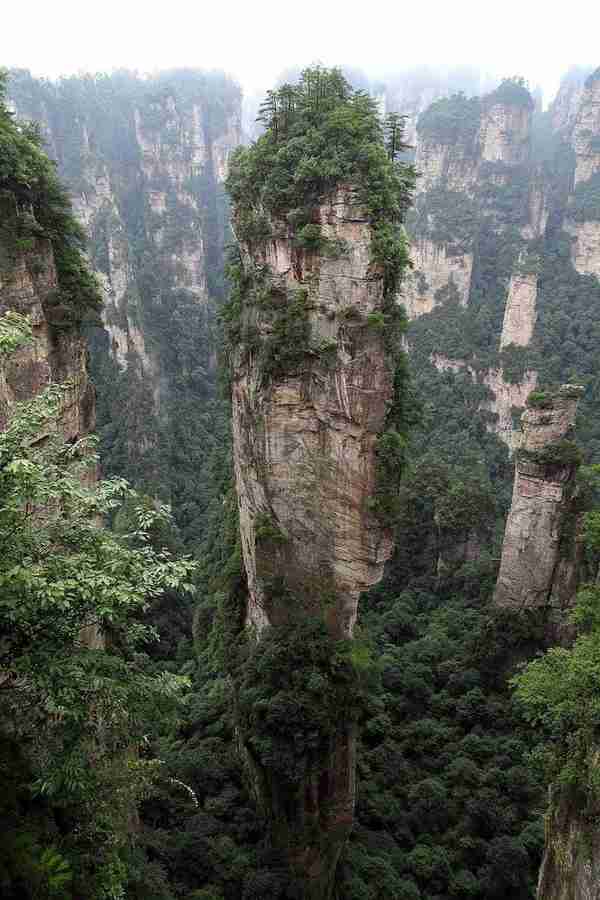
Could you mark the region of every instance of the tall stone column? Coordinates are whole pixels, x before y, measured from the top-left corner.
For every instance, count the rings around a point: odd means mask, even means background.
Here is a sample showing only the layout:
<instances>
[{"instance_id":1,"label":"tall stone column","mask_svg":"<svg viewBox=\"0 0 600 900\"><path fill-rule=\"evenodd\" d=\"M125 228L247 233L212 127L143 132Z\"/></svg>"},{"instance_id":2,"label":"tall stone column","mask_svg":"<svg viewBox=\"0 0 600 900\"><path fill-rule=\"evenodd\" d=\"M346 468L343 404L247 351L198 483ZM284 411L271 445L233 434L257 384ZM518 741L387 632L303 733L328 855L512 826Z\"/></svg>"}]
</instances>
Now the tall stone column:
<instances>
[{"instance_id":1,"label":"tall stone column","mask_svg":"<svg viewBox=\"0 0 600 900\"><path fill-rule=\"evenodd\" d=\"M579 545L576 536L575 475L579 462L579 454L572 438L577 407L583 388L576 385L564 385L555 393L532 392L522 419L523 439L516 457L514 488L511 507L506 525L500 569L494 597L495 606L517 610L548 608L548 623L560 624L561 613L572 601L577 586Z\"/></svg>"},{"instance_id":2,"label":"tall stone column","mask_svg":"<svg viewBox=\"0 0 600 900\"><path fill-rule=\"evenodd\" d=\"M339 248L339 253L299 249L292 230L283 232L257 249L241 242L242 277L252 284L243 298L241 320L246 339L235 351L232 394L234 457L243 557L248 579L247 630L260 641L268 628L284 628L303 621L322 622L333 644L352 638L360 593L379 580L392 548L391 536L376 515L372 505L376 487L377 445L393 395L393 369L385 349L383 324L384 290L370 259L371 226L348 184L323 201L316 213L323 243ZM355 724L338 709L335 733L324 753L307 761L302 783L291 785L255 752L250 754L258 796L307 897L329 898L338 857L351 828L355 795Z\"/></svg>"}]
</instances>

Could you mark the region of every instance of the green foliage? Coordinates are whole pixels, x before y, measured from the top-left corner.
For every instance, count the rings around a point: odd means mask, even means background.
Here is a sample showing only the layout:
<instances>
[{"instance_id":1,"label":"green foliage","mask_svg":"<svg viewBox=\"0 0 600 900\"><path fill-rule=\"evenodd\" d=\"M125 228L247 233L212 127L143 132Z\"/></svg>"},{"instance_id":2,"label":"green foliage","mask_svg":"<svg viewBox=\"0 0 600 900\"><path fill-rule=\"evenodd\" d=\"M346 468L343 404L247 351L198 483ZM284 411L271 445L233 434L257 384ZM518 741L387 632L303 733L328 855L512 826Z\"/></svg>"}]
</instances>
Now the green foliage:
<instances>
[{"instance_id":1,"label":"green foliage","mask_svg":"<svg viewBox=\"0 0 600 900\"><path fill-rule=\"evenodd\" d=\"M542 740L533 761L539 766L545 777L554 787L576 798L583 814L596 810L600 796L600 777L597 736L600 723L599 681L600 675L600 588L596 582L581 586L569 616L570 623L576 627L578 636L570 646L554 646L527 664L512 680L515 696L532 726L540 733ZM591 559L591 570L596 572L600 558L600 512L595 508L584 516L584 536ZM598 474L593 470L588 474L594 481Z\"/></svg>"},{"instance_id":2,"label":"green foliage","mask_svg":"<svg viewBox=\"0 0 600 900\"><path fill-rule=\"evenodd\" d=\"M426 237L435 242L454 248L457 253L469 250L475 238L476 228L477 207L473 199L463 192L453 191L436 186L417 196L414 211L409 217L408 226L410 233L418 237Z\"/></svg>"},{"instance_id":3,"label":"green foliage","mask_svg":"<svg viewBox=\"0 0 600 900\"><path fill-rule=\"evenodd\" d=\"M58 180L54 167L42 149L39 130L35 126L16 123L6 104L6 74L0 73L0 201L4 218L0 231L0 242L10 254L26 254L39 248L40 239L47 239L53 252L58 282L58 290L48 302L48 320L56 327L69 327L80 323L85 316L97 312L101 304L99 287L83 256L84 233L72 214L69 198Z\"/></svg>"},{"instance_id":4,"label":"green foliage","mask_svg":"<svg viewBox=\"0 0 600 900\"><path fill-rule=\"evenodd\" d=\"M414 179L414 171L386 153L383 130L378 118L375 102L363 92L353 90L338 70L315 68L304 71L298 85L286 85L269 95L262 108L261 119L267 130L250 148L239 148L232 160L226 185L235 209L234 221L237 239L253 244L263 229L256 226L267 217L277 229L299 228L296 237L299 246L315 251L319 245L318 223L314 222L314 212L323 200L339 186L351 186L356 192L356 200L366 212L372 224L383 229L374 247L374 259L384 265L387 284L393 270L397 279L406 260L405 242L399 224L408 206ZM401 123L396 121L394 142L399 150L401 141Z\"/></svg>"},{"instance_id":5,"label":"green foliage","mask_svg":"<svg viewBox=\"0 0 600 900\"><path fill-rule=\"evenodd\" d=\"M574 441L567 439L562 439L546 445L539 450L529 450L522 447L518 452L521 459L535 463L539 465L554 466L579 466L583 460L581 451Z\"/></svg>"},{"instance_id":6,"label":"green foliage","mask_svg":"<svg viewBox=\"0 0 600 900\"><path fill-rule=\"evenodd\" d=\"M0 317L0 365L5 357L12 353L20 347L31 344L33 340L31 325L28 318L14 311L10 310Z\"/></svg>"},{"instance_id":7,"label":"green foliage","mask_svg":"<svg viewBox=\"0 0 600 900\"><path fill-rule=\"evenodd\" d=\"M435 101L420 115L417 125L417 131L421 137L441 143L454 145L460 142L474 150L474 142L479 132L481 112L481 100L477 97L468 98L461 92L448 97Z\"/></svg>"},{"instance_id":8,"label":"green foliage","mask_svg":"<svg viewBox=\"0 0 600 900\"><path fill-rule=\"evenodd\" d=\"M393 559L387 580L363 599L362 623L376 643L381 682L371 690L362 722L362 737L359 749L357 823L340 865L339 895L355 898L451 898L465 892L473 898L530 898L534 893L543 840L540 809L544 795L539 781L523 762L534 741L511 698L501 673L515 647L525 640L513 621L495 621L489 616L484 597L477 599L484 567L481 559L479 573L463 596L444 589L433 590L434 580L417 579L398 568L402 555ZM404 527L398 534L399 548L408 535Z\"/></svg>"},{"instance_id":9,"label":"green foliage","mask_svg":"<svg viewBox=\"0 0 600 900\"><path fill-rule=\"evenodd\" d=\"M532 111L534 107L534 102L523 78L517 76L510 78L504 79L498 87L491 94L487 95L486 100L490 105L497 104L520 106Z\"/></svg>"},{"instance_id":10,"label":"green foliage","mask_svg":"<svg viewBox=\"0 0 600 900\"><path fill-rule=\"evenodd\" d=\"M375 496L373 500L373 507L378 516L388 524L394 523L398 514L398 494L395 486L399 485L405 462L407 442L405 437L392 429L384 431L379 437L376 445L377 486Z\"/></svg>"},{"instance_id":11,"label":"green foliage","mask_svg":"<svg viewBox=\"0 0 600 900\"><path fill-rule=\"evenodd\" d=\"M552 394L547 392L537 390L532 392L528 395L527 402L527 406L534 409L549 409L553 407L554 399Z\"/></svg>"},{"instance_id":12,"label":"green foliage","mask_svg":"<svg viewBox=\"0 0 600 900\"><path fill-rule=\"evenodd\" d=\"M276 379L295 373L302 367L311 348L310 340L311 332L308 311L308 299L305 291L297 290L289 295L279 296L279 303L275 306L271 329L268 335L261 343L259 359L260 367L265 379Z\"/></svg>"},{"instance_id":13,"label":"green foliage","mask_svg":"<svg viewBox=\"0 0 600 900\"><path fill-rule=\"evenodd\" d=\"M246 748L262 770L265 778L282 790L282 783L290 794L285 801L289 803L294 793L305 786L307 778L318 775L331 751L333 737L339 728L348 726L358 713L361 697L356 665L364 672L370 668L370 660L357 650L353 641L333 641L325 625L317 619L306 619L288 625L268 628L261 636L260 642L246 644L246 657L241 662L237 683L237 713Z\"/></svg>"},{"instance_id":14,"label":"green foliage","mask_svg":"<svg viewBox=\"0 0 600 900\"><path fill-rule=\"evenodd\" d=\"M195 563L152 548L148 535L155 523L168 520L168 510L159 505L139 509L131 530L119 535L104 527L103 520L116 513L125 498L135 502L135 495L122 479L90 484L90 469L98 464L87 439L66 445L56 428L66 390L54 385L31 400L13 407L8 425L0 435L0 632L0 667L3 672L1 704L3 725L0 735L2 746L18 746L26 762L25 773L16 775L26 810L37 802L62 811L68 823L56 852L41 843L39 862L50 896L58 895L70 877L91 881L86 896L102 896L100 883L127 844L130 817L154 778L158 762L133 755L155 724L176 715L176 702L187 680L162 672L148 672L142 648L156 637L155 629L139 620L139 615L171 588L188 587ZM3 812L18 842L23 830L21 804L10 805ZM13 327L14 316L2 320L3 334ZM17 322L16 341L26 332L22 322ZM11 891L20 883L9 880Z\"/></svg>"}]
</instances>

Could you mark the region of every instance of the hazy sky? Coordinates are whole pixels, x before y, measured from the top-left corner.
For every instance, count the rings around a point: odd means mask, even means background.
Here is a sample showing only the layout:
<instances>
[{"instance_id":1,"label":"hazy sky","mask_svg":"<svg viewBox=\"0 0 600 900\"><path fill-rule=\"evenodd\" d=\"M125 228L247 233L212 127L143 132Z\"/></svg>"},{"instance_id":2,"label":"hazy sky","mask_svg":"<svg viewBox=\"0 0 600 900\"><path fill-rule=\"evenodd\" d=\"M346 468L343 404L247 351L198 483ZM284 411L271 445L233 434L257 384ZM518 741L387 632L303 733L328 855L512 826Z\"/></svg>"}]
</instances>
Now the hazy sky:
<instances>
[{"instance_id":1,"label":"hazy sky","mask_svg":"<svg viewBox=\"0 0 600 900\"><path fill-rule=\"evenodd\" d=\"M357 66L373 76L417 64L473 64L502 76L521 74L533 84L541 84L547 101L556 89L560 76L571 64L600 66L600 3L595 0L575 0L559 4L550 0L452 0L410 0L386 2L382 0L224 0L94 0L1 0L0 65L30 68L34 74L55 76L81 71L106 71L123 66L145 72L167 67L191 66L226 69L250 92L269 86L281 70L291 65L319 61L327 65L346 64Z\"/></svg>"}]
</instances>

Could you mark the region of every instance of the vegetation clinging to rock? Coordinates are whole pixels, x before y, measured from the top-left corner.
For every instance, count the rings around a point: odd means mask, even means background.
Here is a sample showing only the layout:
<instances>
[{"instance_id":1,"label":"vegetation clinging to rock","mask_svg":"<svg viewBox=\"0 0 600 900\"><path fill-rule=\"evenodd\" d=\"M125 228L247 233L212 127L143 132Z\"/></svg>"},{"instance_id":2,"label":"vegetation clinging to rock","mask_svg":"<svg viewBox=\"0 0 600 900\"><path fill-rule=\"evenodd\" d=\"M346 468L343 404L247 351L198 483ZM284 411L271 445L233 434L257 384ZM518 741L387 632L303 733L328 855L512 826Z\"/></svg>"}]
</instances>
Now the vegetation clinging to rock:
<instances>
[{"instance_id":1,"label":"vegetation clinging to rock","mask_svg":"<svg viewBox=\"0 0 600 900\"><path fill-rule=\"evenodd\" d=\"M16 253L34 249L37 238L47 239L52 246L58 281L58 292L50 300L49 319L52 324L67 325L78 323L88 311L97 311L102 302L99 288L82 255L85 239L84 232L73 216L68 196L58 180L54 166L42 149L40 133L36 125L17 123L5 102L6 74L0 72L0 200L5 218L2 228L2 242Z\"/></svg>"}]
</instances>

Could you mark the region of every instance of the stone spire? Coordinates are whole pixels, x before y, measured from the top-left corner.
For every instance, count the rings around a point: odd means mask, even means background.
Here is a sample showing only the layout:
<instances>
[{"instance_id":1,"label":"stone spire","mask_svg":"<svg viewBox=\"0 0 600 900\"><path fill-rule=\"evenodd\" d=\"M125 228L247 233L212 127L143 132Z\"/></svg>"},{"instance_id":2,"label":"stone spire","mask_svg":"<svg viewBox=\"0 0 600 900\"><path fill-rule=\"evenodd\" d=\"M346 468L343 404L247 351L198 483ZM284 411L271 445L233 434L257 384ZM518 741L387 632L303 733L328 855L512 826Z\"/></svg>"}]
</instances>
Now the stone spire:
<instances>
[{"instance_id":1,"label":"stone spire","mask_svg":"<svg viewBox=\"0 0 600 900\"><path fill-rule=\"evenodd\" d=\"M576 540L575 503L575 475L579 462L579 454L572 437L577 407L583 388L576 385L564 385L555 393L532 392L522 418L523 440L517 455L512 503L506 525L500 570L494 597L495 606L516 609L548 608L553 611L563 610L571 601L576 589L578 544Z\"/></svg>"}]
</instances>

